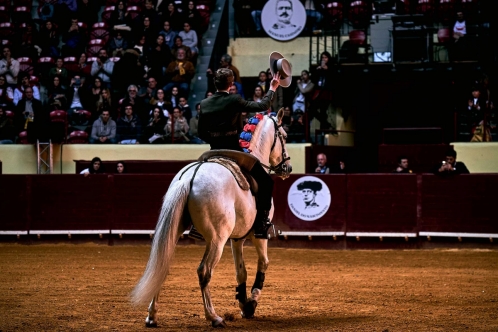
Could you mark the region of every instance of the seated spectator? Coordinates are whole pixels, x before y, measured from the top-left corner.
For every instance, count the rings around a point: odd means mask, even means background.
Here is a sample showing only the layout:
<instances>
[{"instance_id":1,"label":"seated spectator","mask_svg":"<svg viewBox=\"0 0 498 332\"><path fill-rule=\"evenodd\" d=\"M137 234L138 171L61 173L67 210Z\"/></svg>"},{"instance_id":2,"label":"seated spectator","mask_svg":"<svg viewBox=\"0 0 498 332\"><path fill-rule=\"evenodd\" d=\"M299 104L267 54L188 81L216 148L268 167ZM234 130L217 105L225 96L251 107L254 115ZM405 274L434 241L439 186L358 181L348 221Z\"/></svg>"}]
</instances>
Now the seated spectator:
<instances>
[{"instance_id":1,"label":"seated spectator","mask_svg":"<svg viewBox=\"0 0 498 332\"><path fill-rule=\"evenodd\" d=\"M139 35L139 36L135 38L135 42L132 47L134 49L139 51L141 55L144 55L147 51L148 46L146 44L146 38L148 38L144 35Z\"/></svg>"},{"instance_id":2,"label":"seated spectator","mask_svg":"<svg viewBox=\"0 0 498 332\"><path fill-rule=\"evenodd\" d=\"M120 96L125 93L130 85L135 85L139 84L143 81L144 77L144 72L143 65L139 61L139 53L134 50L127 50L117 63L116 61L113 71L112 79L114 92Z\"/></svg>"},{"instance_id":3,"label":"seated spectator","mask_svg":"<svg viewBox=\"0 0 498 332\"><path fill-rule=\"evenodd\" d=\"M200 103L197 103L196 106L196 116L191 118L189 122L190 135L193 136L198 136L198 119L201 112L200 105Z\"/></svg>"},{"instance_id":4,"label":"seated spectator","mask_svg":"<svg viewBox=\"0 0 498 332\"><path fill-rule=\"evenodd\" d=\"M87 63L87 56L85 52L82 52L79 57L78 60L78 67L79 69L77 73L73 73L76 74L77 74L81 77L85 77L85 78L91 75L91 72L92 66Z\"/></svg>"},{"instance_id":5,"label":"seated spectator","mask_svg":"<svg viewBox=\"0 0 498 332\"><path fill-rule=\"evenodd\" d=\"M102 82L102 81L99 77L95 77L93 80L93 84L90 85L89 93L88 93L90 100L88 104L89 104L89 108L88 110L92 112L92 114L96 113L97 109L97 103L101 97L101 93L103 89Z\"/></svg>"},{"instance_id":6,"label":"seated spectator","mask_svg":"<svg viewBox=\"0 0 498 332\"><path fill-rule=\"evenodd\" d=\"M145 0L145 2L144 6L141 11L140 14L142 21L144 17L148 17L150 20L151 24L154 28L155 29L158 27L159 23L159 16L157 12L154 7L154 1L152 0Z\"/></svg>"},{"instance_id":7,"label":"seated spectator","mask_svg":"<svg viewBox=\"0 0 498 332\"><path fill-rule=\"evenodd\" d=\"M109 88L111 87L111 77L113 72L114 66L114 62L110 60L107 54L107 50L104 48L100 49L100 50L96 61L93 62L91 72L91 76L98 76L102 81L104 87Z\"/></svg>"},{"instance_id":8,"label":"seated spectator","mask_svg":"<svg viewBox=\"0 0 498 332\"><path fill-rule=\"evenodd\" d=\"M175 37L177 36L177 32L173 31L171 28L170 22L166 20L163 24L163 28L159 33L160 36L161 34L164 38L165 43L170 49L170 51L173 47L175 42Z\"/></svg>"},{"instance_id":9,"label":"seated spectator","mask_svg":"<svg viewBox=\"0 0 498 332\"><path fill-rule=\"evenodd\" d=\"M236 85L234 84L235 85L231 85L229 89L229 94L236 94L240 95L238 89Z\"/></svg>"},{"instance_id":10,"label":"seated spectator","mask_svg":"<svg viewBox=\"0 0 498 332\"><path fill-rule=\"evenodd\" d=\"M141 138L142 130L141 124L140 120L136 114L134 114L134 106L131 104L125 104L125 114L118 119L117 126L117 135L119 144L139 144Z\"/></svg>"},{"instance_id":11,"label":"seated spectator","mask_svg":"<svg viewBox=\"0 0 498 332\"><path fill-rule=\"evenodd\" d=\"M192 118L192 111L189 105L188 104L187 98L183 96L182 95L179 99L179 105L182 112L182 116L186 119L187 123L189 123L191 118Z\"/></svg>"},{"instance_id":12,"label":"seated spectator","mask_svg":"<svg viewBox=\"0 0 498 332\"><path fill-rule=\"evenodd\" d=\"M127 173L126 168L126 166L124 162L122 161L118 161L116 164L116 173L119 174L123 174Z\"/></svg>"},{"instance_id":13,"label":"seated spectator","mask_svg":"<svg viewBox=\"0 0 498 332\"><path fill-rule=\"evenodd\" d=\"M38 100L33 97L33 89L30 85L24 88L24 93L18 103L15 111L15 115L17 122L18 132L26 130L28 134L28 140L31 144L37 140L35 139L44 139L46 134L45 129L49 119L48 113L44 111L41 101Z\"/></svg>"},{"instance_id":14,"label":"seated spectator","mask_svg":"<svg viewBox=\"0 0 498 332\"><path fill-rule=\"evenodd\" d=\"M128 88L128 94L121 102L122 105L129 105L133 106L133 114L139 117L141 123L145 123L148 119L148 108L147 108L143 98L138 95L138 89L136 85L130 85ZM123 114L120 115L123 116Z\"/></svg>"},{"instance_id":15,"label":"seated spectator","mask_svg":"<svg viewBox=\"0 0 498 332\"><path fill-rule=\"evenodd\" d=\"M48 105L51 110L66 110L68 106L67 101L66 90L61 84L59 76L54 76L52 84L47 87L48 97Z\"/></svg>"},{"instance_id":16,"label":"seated spectator","mask_svg":"<svg viewBox=\"0 0 498 332\"><path fill-rule=\"evenodd\" d=\"M94 144L113 144L117 142L116 135L116 130L117 126L115 121L111 119L109 110L103 110L102 113L98 119L93 122L89 143Z\"/></svg>"},{"instance_id":17,"label":"seated spectator","mask_svg":"<svg viewBox=\"0 0 498 332\"><path fill-rule=\"evenodd\" d=\"M112 100L111 94L109 89L104 88L101 92L98 100L96 103L96 114L99 115L103 112L101 111L108 110L110 113L111 117L115 117L116 115L116 108L113 103Z\"/></svg>"},{"instance_id":18,"label":"seated spectator","mask_svg":"<svg viewBox=\"0 0 498 332\"><path fill-rule=\"evenodd\" d=\"M15 141L16 134L16 130L13 119L7 117L4 110L3 106L0 106L0 145L5 144L13 144Z\"/></svg>"},{"instance_id":19,"label":"seated spectator","mask_svg":"<svg viewBox=\"0 0 498 332\"><path fill-rule=\"evenodd\" d=\"M297 86L295 92L295 96L293 102L293 106L292 110L295 112L299 110L306 113L308 106L310 95L314 89L314 85L310 79L309 73L306 69L301 72L301 78L297 82Z\"/></svg>"},{"instance_id":20,"label":"seated spectator","mask_svg":"<svg viewBox=\"0 0 498 332\"><path fill-rule=\"evenodd\" d=\"M80 77L79 75L75 75L71 80L69 86L67 90L67 96L69 108L68 109L68 117L69 121L72 126L84 126L88 125L88 119L74 112L78 110L91 109L86 103L88 101L87 94L87 89L84 88L84 84L85 80L84 77Z\"/></svg>"},{"instance_id":21,"label":"seated spectator","mask_svg":"<svg viewBox=\"0 0 498 332\"><path fill-rule=\"evenodd\" d=\"M171 62L168 66L166 70L166 74L168 77L170 82L163 88L167 93L170 92L173 87L178 87L181 94L185 95L189 95L190 83L195 73L195 69L193 64L189 61L185 59L186 53L184 49L180 48L176 53L176 60Z\"/></svg>"},{"instance_id":22,"label":"seated spectator","mask_svg":"<svg viewBox=\"0 0 498 332\"><path fill-rule=\"evenodd\" d=\"M78 0L78 6L77 13L79 21L85 23L90 28L94 23L98 21L98 13L100 9L100 5L96 2L99 0Z\"/></svg>"},{"instance_id":23,"label":"seated spectator","mask_svg":"<svg viewBox=\"0 0 498 332\"><path fill-rule=\"evenodd\" d=\"M174 45L171 49L172 55L175 56L176 56L178 50L180 49L184 49L185 51L185 59L190 61L192 58L192 53L191 49L187 46L183 44L183 40L181 36L177 35L174 40Z\"/></svg>"},{"instance_id":24,"label":"seated spectator","mask_svg":"<svg viewBox=\"0 0 498 332\"><path fill-rule=\"evenodd\" d=\"M57 57L55 67L51 68L48 73L48 82L53 82L53 78L57 76L59 77L61 82L60 82L62 86L67 86L68 82L68 76L69 78L68 72L66 68L64 68L64 61L62 57Z\"/></svg>"},{"instance_id":25,"label":"seated spectator","mask_svg":"<svg viewBox=\"0 0 498 332\"><path fill-rule=\"evenodd\" d=\"M0 75L4 75L7 79L7 83L14 89L18 82L18 76L20 69L20 63L16 59L12 58L11 49L7 46L3 46L3 56L0 62Z\"/></svg>"},{"instance_id":26,"label":"seated spectator","mask_svg":"<svg viewBox=\"0 0 498 332\"><path fill-rule=\"evenodd\" d=\"M40 96L40 92L37 86L31 83L30 80L30 76L26 73L22 73L18 76L21 80L21 84L16 87L14 91L13 101L14 105L17 105L20 100L22 99L24 94L27 87L31 87L33 92L33 98L37 100L41 100Z\"/></svg>"},{"instance_id":27,"label":"seated spectator","mask_svg":"<svg viewBox=\"0 0 498 332\"><path fill-rule=\"evenodd\" d=\"M340 160L336 168L331 171L334 173L344 174L347 173L346 165L344 161L342 160Z\"/></svg>"},{"instance_id":28,"label":"seated spectator","mask_svg":"<svg viewBox=\"0 0 498 332\"><path fill-rule=\"evenodd\" d=\"M263 92L261 86L256 86L254 89L254 91L252 97L248 99L249 101L260 102L263 97Z\"/></svg>"},{"instance_id":29,"label":"seated spectator","mask_svg":"<svg viewBox=\"0 0 498 332\"><path fill-rule=\"evenodd\" d=\"M150 48L154 43L158 34L158 32L155 27L151 24L151 20L150 17L145 16L142 20L141 25L138 27L133 29L132 31L135 35L137 37L145 36L145 47Z\"/></svg>"},{"instance_id":30,"label":"seated spectator","mask_svg":"<svg viewBox=\"0 0 498 332\"><path fill-rule=\"evenodd\" d=\"M268 77L266 71L260 71L258 78L257 86L260 86L262 90L263 94L266 94L268 91L270 87L270 82L268 79Z\"/></svg>"},{"instance_id":31,"label":"seated spectator","mask_svg":"<svg viewBox=\"0 0 498 332\"><path fill-rule=\"evenodd\" d=\"M44 28L40 30L38 47L39 45L42 50L41 55L44 56L56 57L60 55L60 51L59 47L60 41L60 36L56 28L51 20L47 20L44 24Z\"/></svg>"},{"instance_id":32,"label":"seated spectator","mask_svg":"<svg viewBox=\"0 0 498 332\"><path fill-rule=\"evenodd\" d=\"M182 143L190 141L187 137L189 130L189 126L186 120L182 115L180 107L173 107L173 115L174 119L169 118L165 127L166 136L166 140L168 143L171 142L171 136L174 136L174 143ZM174 128L173 130L172 125L174 120Z\"/></svg>"},{"instance_id":33,"label":"seated spectator","mask_svg":"<svg viewBox=\"0 0 498 332\"><path fill-rule=\"evenodd\" d=\"M111 15L109 23L110 23L110 27L115 30L131 31L132 27L132 19L126 9L126 2L121 0L115 5L115 9Z\"/></svg>"},{"instance_id":34,"label":"seated spectator","mask_svg":"<svg viewBox=\"0 0 498 332\"><path fill-rule=\"evenodd\" d=\"M252 31L253 23L252 19L251 14L252 9L251 8L253 1L249 0L234 0L233 4L234 10L234 20L237 26L237 31L239 36L244 37L250 36Z\"/></svg>"},{"instance_id":35,"label":"seated spectator","mask_svg":"<svg viewBox=\"0 0 498 332\"><path fill-rule=\"evenodd\" d=\"M148 78L153 77L157 79L160 83L164 84L163 79L166 68L172 60L171 49L165 44L163 35L158 35L155 43L153 47L149 50L147 55L148 61Z\"/></svg>"},{"instance_id":36,"label":"seated spectator","mask_svg":"<svg viewBox=\"0 0 498 332\"><path fill-rule=\"evenodd\" d=\"M86 37L83 31L79 28L78 23L78 18L71 18L71 24L68 30L63 34L62 39L64 43L62 47L62 53L64 57L71 56L77 56L83 52L86 44Z\"/></svg>"},{"instance_id":37,"label":"seated spectator","mask_svg":"<svg viewBox=\"0 0 498 332\"><path fill-rule=\"evenodd\" d=\"M256 31L255 32L256 36L259 36L263 34L264 30L262 30L261 14L266 1L262 0L257 0L255 1L251 1L251 6L252 12L251 10L251 15L253 19L254 25L256 27Z\"/></svg>"},{"instance_id":38,"label":"seated spectator","mask_svg":"<svg viewBox=\"0 0 498 332\"><path fill-rule=\"evenodd\" d=\"M165 117L162 109L158 105L152 109L152 113L147 125L144 129L144 139L146 143L159 144L165 143L164 139L165 131L165 127L167 122L167 118Z\"/></svg>"},{"instance_id":39,"label":"seated spectator","mask_svg":"<svg viewBox=\"0 0 498 332\"><path fill-rule=\"evenodd\" d=\"M19 29L19 34L16 39L17 39L17 45L15 55L23 57L29 57L34 63L37 61L40 48L39 43L40 37L39 39L38 31L34 22L30 21L26 23L26 29Z\"/></svg>"},{"instance_id":40,"label":"seated spectator","mask_svg":"<svg viewBox=\"0 0 498 332\"><path fill-rule=\"evenodd\" d=\"M192 55L192 57L194 60L199 51L197 45L198 45L197 32L193 30L191 30L191 26L189 22L185 22L183 26L184 26L183 30L179 32L178 36L179 35L182 39L184 45L190 48Z\"/></svg>"},{"instance_id":41,"label":"seated spectator","mask_svg":"<svg viewBox=\"0 0 498 332\"><path fill-rule=\"evenodd\" d=\"M285 108L284 106L284 114L282 118L282 126L284 130L288 133L290 130L290 126L292 122L291 110L290 109L287 105Z\"/></svg>"},{"instance_id":42,"label":"seated spectator","mask_svg":"<svg viewBox=\"0 0 498 332\"><path fill-rule=\"evenodd\" d=\"M174 1L167 1L163 0L161 4L158 5L157 9L158 13L163 21L169 21L171 25L171 29L176 32L182 31L182 25L184 21L183 15L178 10L175 5Z\"/></svg>"},{"instance_id":43,"label":"seated spectator","mask_svg":"<svg viewBox=\"0 0 498 332\"><path fill-rule=\"evenodd\" d=\"M166 96L165 101L165 105L163 105L163 108L167 110L170 113L172 113L174 107L180 106L179 105L179 98L180 96L178 87L173 87L170 93Z\"/></svg>"},{"instance_id":44,"label":"seated spectator","mask_svg":"<svg viewBox=\"0 0 498 332\"><path fill-rule=\"evenodd\" d=\"M232 64L232 57L228 54L223 54L220 60L220 68L226 68L232 70L234 77L234 84L237 88L239 94L241 95L242 99L245 99L241 80L240 75L239 69ZM213 75L213 71L210 67L207 70L208 83L208 87L209 91L215 91L213 80L214 76Z\"/></svg>"},{"instance_id":45,"label":"seated spectator","mask_svg":"<svg viewBox=\"0 0 498 332\"><path fill-rule=\"evenodd\" d=\"M304 114L300 112L297 112L293 115L291 124L289 129L287 141L291 143L302 143L306 142L305 135Z\"/></svg>"},{"instance_id":46,"label":"seated spectator","mask_svg":"<svg viewBox=\"0 0 498 332\"><path fill-rule=\"evenodd\" d=\"M439 175L465 174L469 174L470 173L466 166L463 162L457 162L456 159L457 155L456 151L452 150L448 150L446 154L445 160L437 167L435 173Z\"/></svg>"},{"instance_id":47,"label":"seated spectator","mask_svg":"<svg viewBox=\"0 0 498 332\"><path fill-rule=\"evenodd\" d=\"M412 170L410 169L409 168L408 158L406 156L402 156L398 158L398 167L391 173L412 173Z\"/></svg>"},{"instance_id":48,"label":"seated spectator","mask_svg":"<svg viewBox=\"0 0 498 332\"><path fill-rule=\"evenodd\" d=\"M198 33L201 33L205 31L207 27L206 26L202 26L203 20L203 19L200 13L197 9L194 1L190 0L191 1L188 1L187 5L183 12L184 18L190 25L192 29Z\"/></svg>"},{"instance_id":49,"label":"seated spectator","mask_svg":"<svg viewBox=\"0 0 498 332\"><path fill-rule=\"evenodd\" d=\"M126 49L128 49L128 44L127 40L123 37L123 32L119 31L116 31L111 39L109 43L109 54L110 54L114 57L121 57Z\"/></svg>"},{"instance_id":50,"label":"seated spectator","mask_svg":"<svg viewBox=\"0 0 498 332\"><path fill-rule=\"evenodd\" d=\"M80 174L83 174L85 177L89 175L90 174L100 174L104 173L102 162L100 158L98 157L94 157L91 162L90 167L81 171Z\"/></svg>"},{"instance_id":51,"label":"seated spectator","mask_svg":"<svg viewBox=\"0 0 498 332\"><path fill-rule=\"evenodd\" d=\"M155 97L154 97L152 105L160 107L163 111L165 117L169 117L168 107L168 103L165 99L165 94L163 89L157 89ZM173 88L176 89L177 92L178 90L177 88Z\"/></svg>"},{"instance_id":52,"label":"seated spectator","mask_svg":"<svg viewBox=\"0 0 498 332\"><path fill-rule=\"evenodd\" d=\"M320 56L321 61L320 66L317 67L315 72L312 76L314 81L315 89L312 102L308 110L309 117L308 120L311 121L315 117L320 123L320 129L336 129L336 114L334 113L329 117L329 112L328 114L329 107L332 101L332 84L333 82L332 71L329 66L331 65L332 57L330 53L326 51L323 51ZM328 122L329 118L332 122Z\"/></svg>"},{"instance_id":53,"label":"seated spectator","mask_svg":"<svg viewBox=\"0 0 498 332\"><path fill-rule=\"evenodd\" d=\"M7 84L5 75L0 75L0 106L2 106L4 110L7 110L12 109L13 105L14 90Z\"/></svg>"},{"instance_id":54,"label":"seated spectator","mask_svg":"<svg viewBox=\"0 0 498 332\"><path fill-rule=\"evenodd\" d=\"M138 96L144 99L144 103L150 105L155 104L155 100L154 97L156 96L157 90L157 83L156 79L152 76L149 76L148 82L147 86L143 86L139 91Z\"/></svg>"},{"instance_id":55,"label":"seated spectator","mask_svg":"<svg viewBox=\"0 0 498 332\"><path fill-rule=\"evenodd\" d=\"M325 154L321 153L317 155L317 166L315 170L315 173L325 174L329 174L330 173L330 169L327 165L327 158Z\"/></svg>"}]
</instances>

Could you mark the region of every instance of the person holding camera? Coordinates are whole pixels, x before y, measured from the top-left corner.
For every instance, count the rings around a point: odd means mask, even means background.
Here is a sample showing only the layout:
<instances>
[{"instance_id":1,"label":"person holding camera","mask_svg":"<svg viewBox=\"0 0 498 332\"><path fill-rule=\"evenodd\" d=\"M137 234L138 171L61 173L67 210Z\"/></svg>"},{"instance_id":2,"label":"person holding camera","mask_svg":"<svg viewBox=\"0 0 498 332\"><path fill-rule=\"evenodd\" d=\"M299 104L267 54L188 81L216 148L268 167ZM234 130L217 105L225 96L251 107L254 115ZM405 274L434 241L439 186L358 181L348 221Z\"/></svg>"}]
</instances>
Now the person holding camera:
<instances>
[{"instance_id":1,"label":"person holding camera","mask_svg":"<svg viewBox=\"0 0 498 332\"><path fill-rule=\"evenodd\" d=\"M470 174L470 173L466 166L463 162L457 162L456 159L457 155L456 151L452 150L448 150L444 161L442 161L441 165L437 167L435 173L439 175L462 174Z\"/></svg>"},{"instance_id":2,"label":"person holding camera","mask_svg":"<svg viewBox=\"0 0 498 332\"><path fill-rule=\"evenodd\" d=\"M114 65L113 61L109 60L106 49L102 47L99 52L97 60L92 63L91 75L95 77L95 76L99 77L102 81L104 87L110 89L111 87L111 78L113 71Z\"/></svg>"},{"instance_id":3,"label":"person holding camera","mask_svg":"<svg viewBox=\"0 0 498 332\"><path fill-rule=\"evenodd\" d=\"M88 119L82 116L78 113L76 111L87 109L84 105L84 101L88 100L85 87L83 88L85 78L78 76L80 75L75 75L71 80L67 92L67 98L69 106L68 113L68 118L72 126L79 125L83 126L84 124L86 127Z\"/></svg>"}]
</instances>

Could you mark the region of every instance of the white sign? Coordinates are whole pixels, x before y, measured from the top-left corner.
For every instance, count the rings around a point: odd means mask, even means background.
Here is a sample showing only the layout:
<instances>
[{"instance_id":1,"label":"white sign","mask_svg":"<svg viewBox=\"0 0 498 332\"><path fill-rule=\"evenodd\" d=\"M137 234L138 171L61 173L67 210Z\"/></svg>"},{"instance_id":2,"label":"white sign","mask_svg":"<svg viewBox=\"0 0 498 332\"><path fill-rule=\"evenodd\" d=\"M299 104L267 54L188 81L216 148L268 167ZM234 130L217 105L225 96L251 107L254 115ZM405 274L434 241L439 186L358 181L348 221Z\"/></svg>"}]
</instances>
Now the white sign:
<instances>
[{"instance_id":1,"label":"white sign","mask_svg":"<svg viewBox=\"0 0 498 332\"><path fill-rule=\"evenodd\" d=\"M330 207L331 201L331 195L328 186L319 178L312 176L305 176L296 180L289 189L288 196L288 204L290 209L295 216L306 221L312 221L323 217Z\"/></svg>"},{"instance_id":2,"label":"white sign","mask_svg":"<svg viewBox=\"0 0 498 332\"><path fill-rule=\"evenodd\" d=\"M270 37L279 41L287 41L296 38L304 28L306 23L306 12L302 3L298 0L269 0L264 7L262 11L261 18L263 28Z\"/></svg>"}]
</instances>

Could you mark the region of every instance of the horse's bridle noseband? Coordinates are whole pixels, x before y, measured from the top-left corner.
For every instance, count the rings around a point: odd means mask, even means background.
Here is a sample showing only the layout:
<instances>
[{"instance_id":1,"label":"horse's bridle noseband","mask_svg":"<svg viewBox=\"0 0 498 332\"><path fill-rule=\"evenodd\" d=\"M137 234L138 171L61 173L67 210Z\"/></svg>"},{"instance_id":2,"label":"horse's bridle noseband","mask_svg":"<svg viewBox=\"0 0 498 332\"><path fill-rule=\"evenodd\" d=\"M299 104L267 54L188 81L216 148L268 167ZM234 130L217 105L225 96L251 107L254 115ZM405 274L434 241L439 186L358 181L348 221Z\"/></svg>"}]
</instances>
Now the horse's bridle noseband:
<instances>
[{"instance_id":1,"label":"horse's bridle noseband","mask_svg":"<svg viewBox=\"0 0 498 332\"><path fill-rule=\"evenodd\" d=\"M282 160L279 164L275 166L267 165L261 163L262 166L267 169L271 172L272 171L278 175L280 174L284 174L288 175L288 166L285 162L291 159L288 154L285 148L284 140L287 137L284 137L279 129L283 126L278 124L272 116L268 115L268 116L272 121L274 125L275 130L274 139L270 152L271 153L275 147L277 140L277 136L281 144L282 150Z\"/></svg>"}]
</instances>

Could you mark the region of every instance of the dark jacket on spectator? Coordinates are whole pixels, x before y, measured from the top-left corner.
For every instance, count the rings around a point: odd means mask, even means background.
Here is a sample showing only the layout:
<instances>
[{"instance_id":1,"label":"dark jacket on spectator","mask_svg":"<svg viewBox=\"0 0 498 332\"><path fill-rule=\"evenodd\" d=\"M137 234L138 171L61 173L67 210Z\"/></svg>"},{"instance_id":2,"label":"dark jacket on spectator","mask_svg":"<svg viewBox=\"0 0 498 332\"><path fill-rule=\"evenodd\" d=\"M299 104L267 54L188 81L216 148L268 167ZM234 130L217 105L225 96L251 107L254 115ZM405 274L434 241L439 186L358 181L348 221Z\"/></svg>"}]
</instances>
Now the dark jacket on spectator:
<instances>
[{"instance_id":1,"label":"dark jacket on spectator","mask_svg":"<svg viewBox=\"0 0 498 332\"><path fill-rule=\"evenodd\" d=\"M118 119L117 126L117 135L119 143L121 140L135 139L140 142L142 131L141 123L138 117L134 113L131 119L128 119L125 115Z\"/></svg>"}]
</instances>

